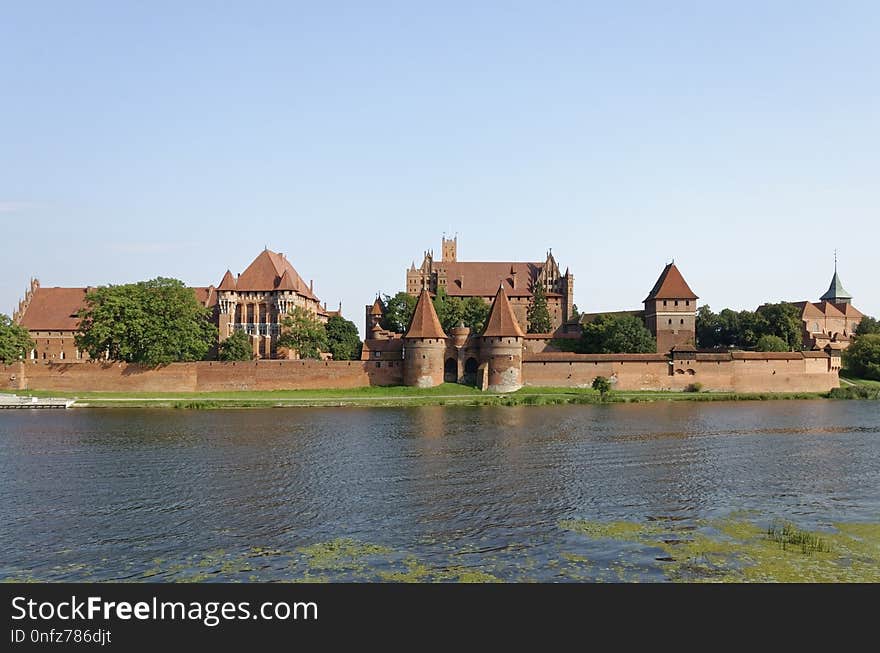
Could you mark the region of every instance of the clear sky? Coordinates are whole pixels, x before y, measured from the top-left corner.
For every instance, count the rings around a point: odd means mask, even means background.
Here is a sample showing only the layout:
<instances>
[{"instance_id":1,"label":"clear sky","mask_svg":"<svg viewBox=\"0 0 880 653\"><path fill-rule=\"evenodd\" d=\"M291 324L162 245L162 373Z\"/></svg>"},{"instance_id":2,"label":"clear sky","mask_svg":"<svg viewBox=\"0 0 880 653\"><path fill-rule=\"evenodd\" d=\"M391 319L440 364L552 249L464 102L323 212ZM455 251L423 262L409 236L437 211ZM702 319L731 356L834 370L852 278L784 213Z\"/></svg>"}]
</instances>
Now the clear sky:
<instances>
[{"instance_id":1,"label":"clear sky","mask_svg":"<svg viewBox=\"0 0 880 653\"><path fill-rule=\"evenodd\" d=\"M439 255L441 233L458 233L461 260L543 260L548 249L575 274L576 303L584 312L638 307L666 262L673 257L695 292L713 308L753 308L764 301L818 299L830 283L834 248L840 249L840 277L864 313L880 315L877 267L880 211L880 2L831 2L450 2L23 2L0 1L0 312L11 312L33 275L45 285L100 285L170 275L193 285L218 284L227 267L238 274L265 246L284 253L330 308L342 300L344 313L362 329L363 308L377 293L403 290L406 267L430 247Z\"/></svg>"}]
</instances>

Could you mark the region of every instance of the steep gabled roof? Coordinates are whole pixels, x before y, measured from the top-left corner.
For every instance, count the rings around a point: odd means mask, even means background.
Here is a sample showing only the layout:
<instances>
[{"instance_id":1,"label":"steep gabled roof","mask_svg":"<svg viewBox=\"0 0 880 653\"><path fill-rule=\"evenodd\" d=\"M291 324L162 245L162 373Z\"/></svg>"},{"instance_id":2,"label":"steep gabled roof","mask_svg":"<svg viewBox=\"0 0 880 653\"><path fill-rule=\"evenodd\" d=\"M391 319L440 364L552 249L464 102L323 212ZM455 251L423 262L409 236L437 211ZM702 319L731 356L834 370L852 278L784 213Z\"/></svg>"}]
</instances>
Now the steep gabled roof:
<instances>
[{"instance_id":1,"label":"steep gabled roof","mask_svg":"<svg viewBox=\"0 0 880 653\"><path fill-rule=\"evenodd\" d=\"M532 291L545 264L538 262L435 262L435 269L446 274L447 282L445 290L449 296L456 297L480 296L489 297L495 293L499 284L503 284L509 296L526 297L532 296ZM560 297L559 293L547 291L547 297Z\"/></svg>"},{"instance_id":2,"label":"steep gabled roof","mask_svg":"<svg viewBox=\"0 0 880 653\"><path fill-rule=\"evenodd\" d=\"M385 308L379 296L377 296L372 306L370 311L370 315L383 316L385 312Z\"/></svg>"},{"instance_id":3,"label":"steep gabled roof","mask_svg":"<svg viewBox=\"0 0 880 653\"><path fill-rule=\"evenodd\" d=\"M822 301L815 304L815 305L822 313L826 317L843 317L844 315L835 305L827 301Z\"/></svg>"},{"instance_id":4,"label":"steep gabled roof","mask_svg":"<svg viewBox=\"0 0 880 653\"><path fill-rule=\"evenodd\" d=\"M27 307L19 320L19 324L26 329L34 331L76 330L79 320L77 314L80 309L84 308L84 300L89 288L49 287L37 287L34 292Z\"/></svg>"},{"instance_id":5,"label":"steep gabled roof","mask_svg":"<svg viewBox=\"0 0 880 653\"><path fill-rule=\"evenodd\" d=\"M846 316L854 318L860 318L865 316L857 309L850 303L840 303L833 305Z\"/></svg>"},{"instance_id":6,"label":"steep gabled roof","mask_svg":"<svg viewBox=\"0 0 880 653\"><path fill-rule=\"evenodd\" d=\"M408 329L405 338L433 338L444 339L447 337L443 330L433 305L432 299L430 294L427 290L423 288L420 294Z\"/></svg>"},{"instance_id":7,"label":"steep gabled roof","mask_svg":"<svg viewBox=\"0 0 880 653\"><path fill-rule=\"evenodd\" d=\"M698 296L692 291L674 263L667 264L645 301L660 299L698 299Z\"/></svg>"},{"instance_id":8,"label":"steep gabled roof","mask_svg":"<svg viewBox=\"0 0 880 653\"><path fill-rule=\"evenodd\" d=\"M823 301L828 301L836 303L842 299L851 301L852 297L843 287L835 267L834 275L828 290L819 299Z\"/></svg>"},{"instance_id":9,"label":"steep gabled roof","mask_svg":"<svg viewBox=\"0 0 880 653\"><path fill-rule=\"evenodd\" d=\"M289 271L285 269L283 272L276 288L278 290L297 291Z\"/></svg>"},{"instance_id":10,"label":"steep gabled roof","mask_svg":"<svg viewBox=\"0 0 880 653\"><path fill-rule=\"evenodd\" d=\"M222 279L217 289L220 290L227 290L231 291L236 289L236 281L230 270L227 270Z\"/></svg>"},{"instance_id":11,"label":"steep gabled roof","mask_svg":"<svg viewBox=\"0 0 880 653\"><path fill-rule=\"evenodd\" d=\"M318 301L315 295L286 258L281 254L266 249L261 252L239 277L236 284L236 291L271 291L277 290L285 271L289 274L293 290L299 294L313 300Z\"/></svg>"},{"instance_id":12,"label":"steep gabled roof","mask_svg":"<svg viewBox=\"0 0 880 653\"><path fill-rule=\"evenodd\" d=\"M802 301L800 302L793 302L792 304L800 309L801 313L801 319L819 318L825 316L821 309L811 302L807 301Z\"/></svg>"},{"instance_id":13,"label":"steep gabled roof","mask_svg":"<svg viewBox=\"0 0 880 653\"><path fill-rule=\"evenodd\" d=\"M513 312L507 296L502 284L498 289L494 299L486 325L482 334L485 337L524 337L525 335L520 326Z\"/></svg>"}]
</instances>

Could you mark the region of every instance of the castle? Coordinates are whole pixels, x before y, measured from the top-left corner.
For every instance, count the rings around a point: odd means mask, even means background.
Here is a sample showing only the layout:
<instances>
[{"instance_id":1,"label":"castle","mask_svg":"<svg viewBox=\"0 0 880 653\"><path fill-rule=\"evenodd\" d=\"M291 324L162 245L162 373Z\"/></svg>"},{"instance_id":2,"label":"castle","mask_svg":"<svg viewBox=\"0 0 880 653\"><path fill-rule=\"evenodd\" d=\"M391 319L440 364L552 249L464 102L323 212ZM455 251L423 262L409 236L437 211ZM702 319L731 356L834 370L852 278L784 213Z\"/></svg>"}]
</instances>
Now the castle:
<instances>
[{"instance_id":1,"label":"castle","mask_svg":"<svg viewBox=\"0 0 880 653\"><path fill-rule=\"evenodd\" d=\"M574 276L567 268L563 274L550 250L543 262L499 261L459 261L457 254L457 236L451 239L442 238L441 259L436 261L432 250L425 251L420 268L416 268L415 261L406 272L405 289L408 294L417 297L424 288L434 295L443 290L448 296L464 299L476 297L490 304L499 286L503 286L512 310L521 325L527 326L527 311L537 287L542 287L545 293L553 331L557 329L572 317L574 302Z\"/></svg>"},{"instance_id":2,"label":"castle","mask_svg":"<svg viewBox=\"0 0 880 653\"><path fill-rule=\"evenodd\" d=\"M368 336L364 343L362 359L377 361L402 361L405 385L432 387L444 382L474 384L485 390L496 392L510 392L522 386L522 362L528 356L555 353L550 342L555 334L525 334L525 308L518 314L508 294L514 280L503 274L497 284L486 325L481 333L472 333L466 326L458 326L445 333L436 314L427 282L421 284L418 299L408 330L402 336L382 328L385 307L379 298L366 308ZM665 266L644 302L644 310L631 312L642 317L657 342L657 352L676 350L695 351L696 297L673 262ZM481 287L494 280L495 268L485 268L481 277L475 274L484 264L478 263L471 266L474 287ZM559 278L566 280L569 288L573 286L573 277L568 271ZM533 283L542 283L541 271L537 270ZM444 238L444 246L456 244ZM431 262L429 252L425 260Z\"/></svg>"},{"instance_id":3,"label":"castle","mask_svg":"<svg viewBox=\"0 0 880 653\"><path fill-rule=\"evenodd\" d=\"M212 319L218 327L218 344L239 329L251 335L254 357L271 358L278 355L277 342L282 317L295 306L301 306L314 313L320 321L325 322L332 316L341 314L341 305L339 311L328 311L315 295L312 281L307 285L283 254L264 249L242 273L234 277L228 269L218 286L192 287L197 302L212 311ZM41 287L38 279L32 279L28 289L13 315L13 321L27 329L35 345L28 355L29 360L58 361L88 361L89 355L76 347L75 336L79 323L78 312L85 307L85 298L91 287Z\"/></svg>"},{"instance_id":4,"label":"castle","mask_svg":"<svg viewBox=\"0 0 880 653\"><path fill-rule=\"evenodd\" d=\"M656 354L577 354L556 350L553 339L578 336L582 325L596 314L573 315L573 275L567 270L562 274L550 251L544 263L457 262L457 239L443 239L443 260L436 262L428 251L421 267L407 270L407 291L418 297L405 334L384 329L385 307L379 297L366 307L367 331L360 361L320 361L276 360L293 357L276 346L283 317L295 307L303 307L324 322L341 311L328 311L283 254L264 249L239 276L226 271L218 286L192 288L198 302L210 309L218 329L218 343L239 329L250 335L256 360L248 362L213 362L175 363L156 370L110 361L91 361L74 347L79 313L89 288L42 288L35 279L14 315L15 322L27 328L36 342L26 361L2 368L7 387L58 390L140 390L193 391L338 387L351 388L366 385L402 385L431 388L445 382L471 384L489 392L509 392L528 385L588 387L596 376L607 376L618 390L681 390L699 383L708 390L818 392L837 387L841 351L863 315L854 308L835 271L831 286L818 303L799 302L808 352L700 352L695 345L696 303L698 299L673 261L665 266L638 311L625 311L641 318L657 342ZM478 297L490 304L485 326L477 333L462 325L444 331L431 298L441 288L454 297ZM545 288L553 322L553 333L526 333L526 311L537 286Z\"/></svg>"}]
</instances>

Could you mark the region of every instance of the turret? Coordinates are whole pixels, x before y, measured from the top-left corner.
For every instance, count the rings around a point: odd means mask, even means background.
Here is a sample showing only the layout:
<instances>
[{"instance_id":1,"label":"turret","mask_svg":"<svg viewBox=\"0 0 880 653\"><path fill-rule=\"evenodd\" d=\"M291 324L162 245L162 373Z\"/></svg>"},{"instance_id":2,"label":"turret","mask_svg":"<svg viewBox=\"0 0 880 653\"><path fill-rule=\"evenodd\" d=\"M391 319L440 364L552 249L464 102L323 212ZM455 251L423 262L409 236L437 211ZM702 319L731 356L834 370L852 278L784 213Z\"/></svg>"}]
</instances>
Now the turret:
<instances>
[{"instance_id":1,"label":"turret","mask_svg":"<svg viewBox=\"0 0 880 653\"><path fill-rule=\"evenodd\" d=\"M486 376L482 387L491 392L512 392L522 387L522 358L524 333L517 321L502 284L497 292L481 338L481 357L486 364Z\"/></svg>"},{"instance_id":2,"label":"turret","mask_svg":"<svg viewBox=\"0 0 880 653\"><path fill-rule=\"evenodd\" d=\"M430 293L424 287L420 293L409 327L404 337L404 384L408 386L423 387L432 387L442 384L444 379L444 356L446 348L447 336L443 330L434 308Z\"/></svg>"}]
</instances>

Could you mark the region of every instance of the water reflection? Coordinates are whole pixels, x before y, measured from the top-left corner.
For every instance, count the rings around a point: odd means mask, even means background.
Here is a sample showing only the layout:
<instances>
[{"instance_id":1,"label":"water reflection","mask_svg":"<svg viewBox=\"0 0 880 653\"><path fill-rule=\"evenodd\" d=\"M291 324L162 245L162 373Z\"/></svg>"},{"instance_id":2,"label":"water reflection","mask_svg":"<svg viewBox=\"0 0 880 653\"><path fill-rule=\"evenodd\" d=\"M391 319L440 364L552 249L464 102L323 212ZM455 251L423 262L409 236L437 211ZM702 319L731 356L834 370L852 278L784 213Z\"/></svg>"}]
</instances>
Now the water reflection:
<instances>
[{"instance_id":1,"label":"water reflection","mask_svg":"<svg viewBox=\"0 0 880 653\"><path fill-rule=\"evenodd\" d=\"M303 548L344 538L394 552L371 564L381 574L384 565L421 564L455 579L462 569L508 579L556 579L561 555L617 556L623 551L592 544L589 550L558 524L569 519L671 521L687 527L740 510L752 510L766 520L781 516L820 529L838 521L876 521L880 510L880 419L875 402L676 403L532 407L433 407L398 409L285 409L225 411L91 410L0 414L0 520L0 575L11 578L73 579L188 578L210 569L210 578L275 579L307 577L319 556L302 554ZM352 571L344 566L320 572L339 579Z\"/></svg>"}]
</instances>

